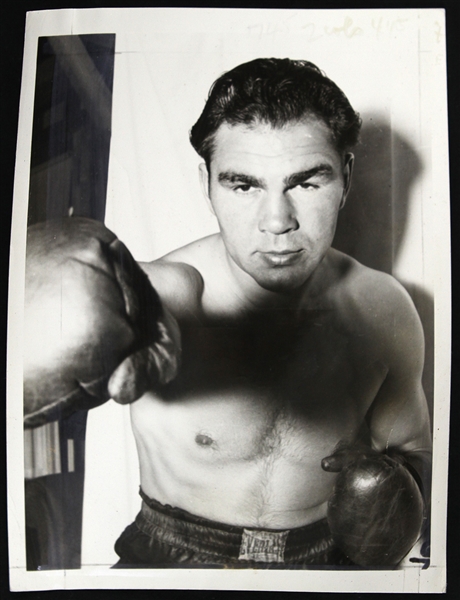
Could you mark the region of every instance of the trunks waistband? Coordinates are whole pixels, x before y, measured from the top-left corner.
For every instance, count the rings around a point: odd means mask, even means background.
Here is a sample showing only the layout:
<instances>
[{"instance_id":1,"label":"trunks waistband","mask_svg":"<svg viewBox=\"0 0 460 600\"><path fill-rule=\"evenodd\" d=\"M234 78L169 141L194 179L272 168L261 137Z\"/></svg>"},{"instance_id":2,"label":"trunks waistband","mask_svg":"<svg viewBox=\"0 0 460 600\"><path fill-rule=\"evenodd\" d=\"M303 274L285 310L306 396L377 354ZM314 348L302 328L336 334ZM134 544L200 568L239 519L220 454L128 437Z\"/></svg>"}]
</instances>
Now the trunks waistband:
<instances>
[{"instance_id":1,"label":"trunks waistband","mask_svg":"<svg viewBox=\"0 0 460 600\"><path fill-rule=\"evenodd\" d=\"M274 562L284 563L310 560L330 551L335 546L326 519L302 527L285 530L279 530L241 527L224 524L196 516L184 510L163 504L147 496L141 489L140 494L143 501L141 511L136 519L136 526L146 534L168 543L174 543L174 546L188 549L203 553L232 558L239 561Z\"/></svg>"}]
</instances>

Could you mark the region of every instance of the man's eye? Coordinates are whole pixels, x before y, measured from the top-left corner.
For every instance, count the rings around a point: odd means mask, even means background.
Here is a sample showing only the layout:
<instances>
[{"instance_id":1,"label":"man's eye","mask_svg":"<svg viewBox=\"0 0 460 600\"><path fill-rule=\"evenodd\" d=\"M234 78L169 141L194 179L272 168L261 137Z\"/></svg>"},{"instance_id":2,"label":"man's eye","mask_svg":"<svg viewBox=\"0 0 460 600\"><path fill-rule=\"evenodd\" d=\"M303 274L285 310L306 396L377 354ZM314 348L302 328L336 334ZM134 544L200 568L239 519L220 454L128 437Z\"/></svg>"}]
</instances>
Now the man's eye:
<instances>
[{"instance_id":1,"label":"man's eye","mask_svg":"<svg viewBox=\"0 0 460 600\"><path fill-rule=\"evenodd\" d=\"M248 193L255 190L256 189L252 186L248 184L241 184L234 187L234 191L241 193Z\"/></svg>"},{"instance_id":2,"label":"man's eye","mask_svg":"<svg viewBox=\"0 0 460 600\"><path fill-rule=\"evenodd\" d=\"M310 182L305 182L298 184L298 186L299 188L307 190L308 189L316 189L318 186Z\"/></svg>"}]
</instances>

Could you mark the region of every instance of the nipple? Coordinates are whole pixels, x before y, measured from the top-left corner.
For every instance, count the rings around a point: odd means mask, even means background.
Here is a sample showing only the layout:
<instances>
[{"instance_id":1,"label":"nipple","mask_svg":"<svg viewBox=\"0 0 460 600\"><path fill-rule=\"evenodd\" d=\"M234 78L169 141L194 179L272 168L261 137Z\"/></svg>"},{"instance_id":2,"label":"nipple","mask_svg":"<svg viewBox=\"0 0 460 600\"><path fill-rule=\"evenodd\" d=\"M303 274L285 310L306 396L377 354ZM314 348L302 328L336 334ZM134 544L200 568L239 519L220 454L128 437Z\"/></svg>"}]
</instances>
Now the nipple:
<instances>
[{"instance_id":1,"label":"nipple","mask_svg":"<svg viewBox=\"0 0 460 600\"><path fill-rule=\"evenodd\" d=\"M195 442L200 446L209 446L213 444L213 439L207 435L203 434L197 434L195 438Z\"/></svg>"}]
</instances>

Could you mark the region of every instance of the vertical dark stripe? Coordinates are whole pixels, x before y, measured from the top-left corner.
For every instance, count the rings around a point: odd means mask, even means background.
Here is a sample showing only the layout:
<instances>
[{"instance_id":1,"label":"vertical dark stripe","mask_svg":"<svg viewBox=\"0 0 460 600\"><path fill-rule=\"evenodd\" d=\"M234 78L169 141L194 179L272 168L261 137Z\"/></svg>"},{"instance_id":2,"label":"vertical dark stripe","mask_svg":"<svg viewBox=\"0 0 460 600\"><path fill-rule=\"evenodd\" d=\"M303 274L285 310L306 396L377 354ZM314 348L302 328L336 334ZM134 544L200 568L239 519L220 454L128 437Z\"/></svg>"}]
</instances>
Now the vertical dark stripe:
<instances>
[{"instance_id":1,"label":"vertical dark stripe","mask_svg":"<svg viewBox=\"0 0 460 600\"><path fill-rule=\"evenodd\" d=\"M31 175L30 182L28 224L68 215L71 208L74 214L104 220L110 141L115 38L114 34L48 37L39 39L32 142Z\"/></svg>"}]
</instances>

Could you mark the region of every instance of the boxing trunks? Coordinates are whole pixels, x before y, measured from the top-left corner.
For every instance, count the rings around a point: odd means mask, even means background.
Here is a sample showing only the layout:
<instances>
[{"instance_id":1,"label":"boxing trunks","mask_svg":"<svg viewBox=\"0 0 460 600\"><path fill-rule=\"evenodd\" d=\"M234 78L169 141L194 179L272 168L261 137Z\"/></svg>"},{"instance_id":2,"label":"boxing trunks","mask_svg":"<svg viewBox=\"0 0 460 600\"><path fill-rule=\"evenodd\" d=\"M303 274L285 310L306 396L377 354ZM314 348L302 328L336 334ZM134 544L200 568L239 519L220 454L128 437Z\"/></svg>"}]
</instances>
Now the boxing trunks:
<instances>
[{"instance_id":1,"label":"boxing trunks","mask_svg":"<svg viewBox=\"0 0 460 600\"><path fill-rule=\"evenodd\" d=\"M353 565L333 543L326 519L302 527L289 530L265 530L231 526L195 516L183 510L162 504L148 497L141 491L142 507L134 522L126 528L115 544L115 550L121 558L114 568L165 568L184 567L220 568L227 567L235 568L290 569L302 568L312 565Z\"/></svg>"}]
</instances>

